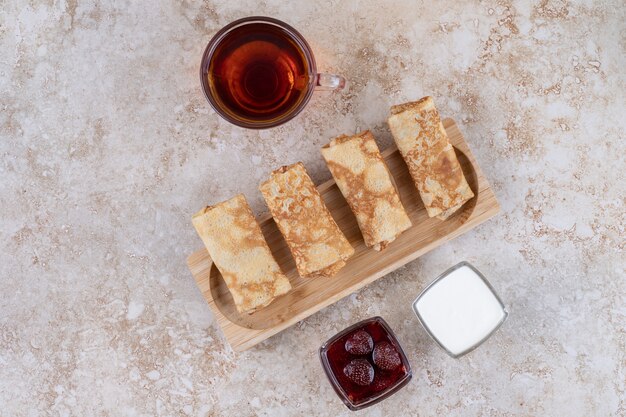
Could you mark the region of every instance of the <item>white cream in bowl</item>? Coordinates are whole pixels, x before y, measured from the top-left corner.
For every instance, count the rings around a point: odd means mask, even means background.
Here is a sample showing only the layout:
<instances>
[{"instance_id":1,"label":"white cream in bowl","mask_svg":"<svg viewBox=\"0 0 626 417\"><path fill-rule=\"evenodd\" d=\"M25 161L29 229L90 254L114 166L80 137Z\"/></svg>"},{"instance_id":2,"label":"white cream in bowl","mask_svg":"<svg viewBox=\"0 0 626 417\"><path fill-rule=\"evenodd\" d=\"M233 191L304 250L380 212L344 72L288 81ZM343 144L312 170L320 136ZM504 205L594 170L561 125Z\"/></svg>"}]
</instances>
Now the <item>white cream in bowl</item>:
<instances>
[{"instance_id":1,"label":"white cream in bowl","mask_svg":"<svg viewBox=\"0 0 626 417\"><path fill-rule=\"evenodd\" d=\"M476 269L466 262L462 262L446 271L423 291L413 304L413 308L420 321L431 337L453 357L458 357L474 349L489 337L504 321L508 314L504 306L487 281Z\"/></svg>"}]
</instances>

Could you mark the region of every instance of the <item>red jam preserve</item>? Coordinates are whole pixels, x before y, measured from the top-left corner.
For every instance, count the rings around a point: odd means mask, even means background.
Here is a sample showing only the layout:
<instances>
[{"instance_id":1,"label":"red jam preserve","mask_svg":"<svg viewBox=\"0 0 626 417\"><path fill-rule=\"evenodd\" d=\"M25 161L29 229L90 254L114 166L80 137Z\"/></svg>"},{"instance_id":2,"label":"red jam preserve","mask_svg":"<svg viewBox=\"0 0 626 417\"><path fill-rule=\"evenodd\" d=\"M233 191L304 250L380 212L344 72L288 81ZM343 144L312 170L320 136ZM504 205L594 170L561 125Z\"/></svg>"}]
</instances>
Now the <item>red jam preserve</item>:
<instances>
[{"instance_id":1,"label":"red jam preserve","mask_svg":"<svg viewBox=\"0 0 626 417\"><path fill-rule=\"evenodd\" d=\"M391 395L409 382L412 376L410 365L403 350L386 322L380 317L374 317L358 323L342 331L323 344L320 350L320 359L331 384L337 393L351 410L358 410L376 403Z\"/></svg>"}]
</instances>

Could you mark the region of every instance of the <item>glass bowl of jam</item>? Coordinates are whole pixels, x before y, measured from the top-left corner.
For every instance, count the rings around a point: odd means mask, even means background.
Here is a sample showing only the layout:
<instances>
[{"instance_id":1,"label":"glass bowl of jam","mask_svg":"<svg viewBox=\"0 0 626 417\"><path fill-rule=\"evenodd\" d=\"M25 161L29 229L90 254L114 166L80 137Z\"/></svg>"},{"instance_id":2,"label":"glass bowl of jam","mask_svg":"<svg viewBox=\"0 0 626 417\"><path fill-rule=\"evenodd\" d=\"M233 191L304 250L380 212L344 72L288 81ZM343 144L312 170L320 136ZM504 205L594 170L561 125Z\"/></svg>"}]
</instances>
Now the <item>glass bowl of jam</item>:
<instances>
[{"instance_id":1,"label":"glass bowl of jam","mask_svg":"<svg viewBox=\"0 0 626 417\"><path fill-rule=\"evenodd\" d=\"M333 388L349 409L354 410L359 410L379 402L393 394L403 387L411 380L412 376L410 365L400 344L387 323L380 317L374 317L357 323L338 333L321 346L319 353L323 368Z\"/></svg>"}]
</instances>

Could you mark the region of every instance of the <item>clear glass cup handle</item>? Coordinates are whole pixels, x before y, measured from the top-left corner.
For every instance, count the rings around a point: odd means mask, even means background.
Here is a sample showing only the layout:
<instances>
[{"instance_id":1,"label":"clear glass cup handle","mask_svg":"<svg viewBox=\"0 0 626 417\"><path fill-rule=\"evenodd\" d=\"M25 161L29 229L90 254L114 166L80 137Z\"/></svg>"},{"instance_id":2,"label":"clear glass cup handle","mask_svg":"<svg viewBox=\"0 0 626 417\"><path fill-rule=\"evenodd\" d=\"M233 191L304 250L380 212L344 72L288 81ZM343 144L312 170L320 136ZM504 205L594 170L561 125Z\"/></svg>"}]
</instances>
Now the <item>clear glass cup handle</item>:
<instances>
[{"instance_id":1,"label":"clear glass cup handle","mask_svg":"<svg viewBox=\"0 0 626 417\"><path fill-rule=\"evenodd\" d=\"M323 73L318 73L316 79L315 90L340 90L345 87L346 81L344 77L338 75Z\"/></svg>"}]
</instances>

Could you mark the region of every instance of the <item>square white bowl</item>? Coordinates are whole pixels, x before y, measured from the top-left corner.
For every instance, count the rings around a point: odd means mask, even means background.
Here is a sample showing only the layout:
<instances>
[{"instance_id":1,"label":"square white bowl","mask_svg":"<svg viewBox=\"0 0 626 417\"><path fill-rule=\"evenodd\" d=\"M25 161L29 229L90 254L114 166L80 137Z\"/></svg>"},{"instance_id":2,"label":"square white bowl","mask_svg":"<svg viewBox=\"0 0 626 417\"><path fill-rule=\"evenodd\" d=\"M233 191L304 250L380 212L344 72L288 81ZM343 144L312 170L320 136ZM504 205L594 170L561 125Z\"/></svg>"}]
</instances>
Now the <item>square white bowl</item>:
<instances>
[{"instance_id":1,"label":"square white bowl","mask_svg":"<svg viewBox=\"0 0 626 417\"><path fill-rule=\"evenodd\" d=\"M481 272L466 261L463 261L447 270L426 287L415 300L412 305L413 310L422 325L432 339L453 358L458 358L470 352L475 349L488 339L492 334L496 332L508 317L508 312L505 306L493 288ZM450 350L440 339L427 324L426 320L420 312L417 306L419 301L428 294L431 289L437 284L448 277L453 272L463 267L467 267L473 271L482 281L490 292L494 300L501 306L502 315L501 319L483 336L473 342L465 349L456 353ZM468 311L469 315L473 311Z\"/></svg>"}]
</instances>

